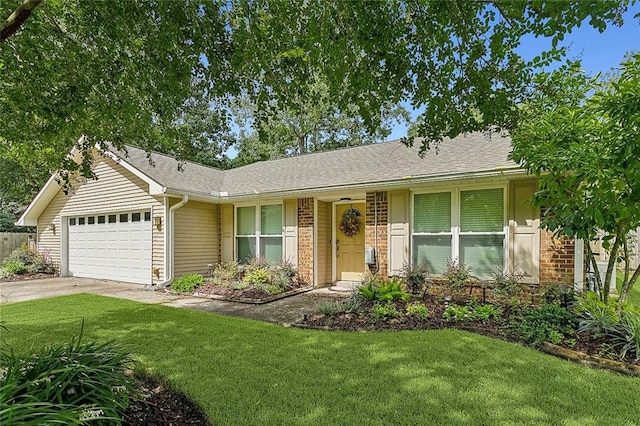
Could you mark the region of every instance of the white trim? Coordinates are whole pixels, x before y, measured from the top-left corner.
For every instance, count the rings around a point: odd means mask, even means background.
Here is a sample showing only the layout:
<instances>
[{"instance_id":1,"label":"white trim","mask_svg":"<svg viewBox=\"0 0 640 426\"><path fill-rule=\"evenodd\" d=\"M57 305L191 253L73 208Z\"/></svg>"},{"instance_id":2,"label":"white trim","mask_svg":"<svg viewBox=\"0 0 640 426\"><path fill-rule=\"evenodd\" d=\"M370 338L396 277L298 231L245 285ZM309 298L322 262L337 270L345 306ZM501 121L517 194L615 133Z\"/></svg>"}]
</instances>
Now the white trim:
<instances>
[{"instance_id":1,"label":"white trim","mask_svg":"<svg viewBox=\"0 0 640 426\"><path fill-rule=\"evenodd\" d=\"M42 210L35 219L26 219L34 208L40 201L45 195L45 193L49 193L52 185L54 184L58 186L55 190L50 196L49 200L46 201L47 206L55 196L60 189L59 185L55 181L57 174L53 173L49 178L45 184L37 194L16 222L16 226L37 226L38 219L42 212Z\"/></svg>"},{"instance_id":2,"label":"white trim","mask_svg":"<svg viewBox=\"0 0 640 426\"><path fill-rule=\"evenodd\" d=\"M237 238L240 237L248 238L255 237L256 253L257 257L261 257L263 253L260 253L260 240L262 236L261 223L261 210L262 206L275 205L281 206L281 234L279 235L281 239L281 259L285 261L285 236L286 208L283 200L275 201L268 200L263 202L259 201L252 203L243 203L233 204L234 213L233 218L234 259L239 263ZM237 222L238 216L237 209L246 207L254 207L256 212L255 217L255 235L238 235L237 228ZM278 235L266 235L266 238L274 237L278 237Z\"/></svg>"},{"instance_id":3,"label":"white trim","mask_svg":"<svg viewBox=\"0 0 640 426\"><path fill-rule=\"evenodd\" d=\"M574 245L574 292L581 294L584 288L584 283L583 279L584 275L584 240L576 237Z\"/></svg>"},{"instance_id":4,"label":"white trim","mask_svg":"<svg viewBox=\"0 0 640 426\"><path fill-rule=\"evenodd\" d=\"M68 216L60 216L60 254L61 252L60 261L60 275L64 277L68 276L69 257L68 226Z\"/></svg>"},{"instance_id":5,"label":"white trim","mask_svg":"<svg viewBox=\"0 0 640 426\"><path fill-rule=\"evenodd\" d=\"M169 197L164 197L163 226L163 253L164 257L163 274L164 281L159 286L163 286L167 285L171 283L172 277L169 277L170 269L169 263L170 263L169 245L170 241L169 224L169 209L170 211L169 202Z\"/></svg>"}]
</instances>

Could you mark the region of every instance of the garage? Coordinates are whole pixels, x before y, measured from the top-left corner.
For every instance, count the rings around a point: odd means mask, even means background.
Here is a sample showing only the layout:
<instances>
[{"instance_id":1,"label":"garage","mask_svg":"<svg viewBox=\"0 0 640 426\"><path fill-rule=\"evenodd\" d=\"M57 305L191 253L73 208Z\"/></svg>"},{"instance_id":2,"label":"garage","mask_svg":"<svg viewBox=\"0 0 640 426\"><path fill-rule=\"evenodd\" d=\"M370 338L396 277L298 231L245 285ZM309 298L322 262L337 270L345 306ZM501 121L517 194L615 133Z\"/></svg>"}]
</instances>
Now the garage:
<instances>
[{"instance_id":1,"label":"garage","mask_svg":"<svg viewBox=\"0 0 640 426\"><path fill-rule=\"evenodd\" d=\"M151 211L132 211L67 217L68 231L68 275L80 277L114 280L134 283L151 284L152 232Z\"/></svg>"}]
</instances>

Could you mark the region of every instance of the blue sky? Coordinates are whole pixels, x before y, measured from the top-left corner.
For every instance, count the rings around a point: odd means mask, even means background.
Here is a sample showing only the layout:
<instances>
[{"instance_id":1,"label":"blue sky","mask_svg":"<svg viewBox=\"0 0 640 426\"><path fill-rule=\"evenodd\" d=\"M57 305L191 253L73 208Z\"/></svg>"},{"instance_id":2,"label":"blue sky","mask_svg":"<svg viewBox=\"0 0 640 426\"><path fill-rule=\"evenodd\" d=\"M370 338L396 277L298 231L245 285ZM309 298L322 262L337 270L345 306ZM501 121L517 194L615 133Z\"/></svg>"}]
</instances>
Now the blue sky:
<instances>
[{"instance_id":1,"label":"blue sky","mask_svg":"<svg viewBox=\"0 0 640 426\"><path fill-rule=\"evenodd\" d=\"M582 68L589 74L594 75L599 72L604 73L618 66L622 61L626 52L633 51L640 51L640 18L633 17L640 12L640 3L637 3L624 14L624 25L620 27L610 26L601 34L586 23L579 28L573 30L571 34L567 35L561 45L569 46L568 59L581 58ZM541 52L550 48L551 44L550 39L527 37L518 50L525 60L531 60ZM406 124L399 124L394 127L392 134L386 139L391 140L406 136Z\"/></svg>"}]
</instances>

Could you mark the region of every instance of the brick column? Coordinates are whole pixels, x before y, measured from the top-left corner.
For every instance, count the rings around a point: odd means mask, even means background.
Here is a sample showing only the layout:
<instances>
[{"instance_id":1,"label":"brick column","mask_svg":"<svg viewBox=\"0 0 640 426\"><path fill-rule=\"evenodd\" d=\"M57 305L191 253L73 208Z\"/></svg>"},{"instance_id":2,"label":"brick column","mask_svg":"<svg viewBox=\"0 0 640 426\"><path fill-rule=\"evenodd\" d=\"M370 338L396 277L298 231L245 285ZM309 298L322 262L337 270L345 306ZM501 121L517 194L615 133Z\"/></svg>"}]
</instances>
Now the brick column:
<instances>
[{"instance_id":1,"label":"brick column","mask_svg":"<svg viewBox=\"0 0 640 426\"><path fill-rule=\"evenodd\" d=\"M388 210L387 192L368 192L366 195L366 203L365 214L366 218L365 235L365 246L375 247L376 243L376 204L377 206L377 250L376 254L378 261L379 269L379 273L383 275L387 275L388 253L388 238L387 234Z\"/></svg>"},{"instance_id":2,"label":"brick column","mask_svg":"<svg viewBox=\"0 0 640 426\"><path fill-rule=\"evenodd\" d=\"M552 282L568 284L573 284L575 255L575 245L574 240L567 237L554 238L553 233L547 229L541 229L540 234L540 284Z\"/></svg>"},{"instance_id":3,"label":"brick column","mask_svg":"<svg viewBox=\"0 0 640 426\"><path fill-rule=\"evenodd\" d=\"M314 256L313 249L314 243L313 239L314 213L314 198L302 198L297 200L298 228L298 270L300 274L308 279L310 284L313 284L313 264Z\"/></svg>"}]
</instances>

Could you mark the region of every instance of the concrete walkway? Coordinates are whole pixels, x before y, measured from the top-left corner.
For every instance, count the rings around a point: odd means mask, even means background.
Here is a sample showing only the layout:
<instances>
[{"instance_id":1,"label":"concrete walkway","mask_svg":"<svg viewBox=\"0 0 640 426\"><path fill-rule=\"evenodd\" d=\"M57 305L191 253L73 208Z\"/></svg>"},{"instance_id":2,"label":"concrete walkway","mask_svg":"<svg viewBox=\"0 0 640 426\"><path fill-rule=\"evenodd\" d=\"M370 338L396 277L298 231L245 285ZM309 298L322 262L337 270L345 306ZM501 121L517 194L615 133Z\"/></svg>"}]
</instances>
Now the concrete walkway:
<instances>
[{"instance_id":1,"label":"concrete walkway","mask_svg":"<svg viewBox=\"0 0 640 426\"><path fill-rule=\"evenodd\" d=\"M154 291L146 290L143 285L125 283L113 281L70 277L59 277L46 279L11 282L0 282L0 310L2 304L14 303L44 298L84 293L89 293L173 307L197 310L231 316L240 317L283 325L287 325L298 321L306 314L311 314L317 312L317 304L324 300L338 300L346 298L350 294L332 292L324 288L293 296L262 305L255 305L175 295L162 291Z\"/></svg>"}]
</instances>

